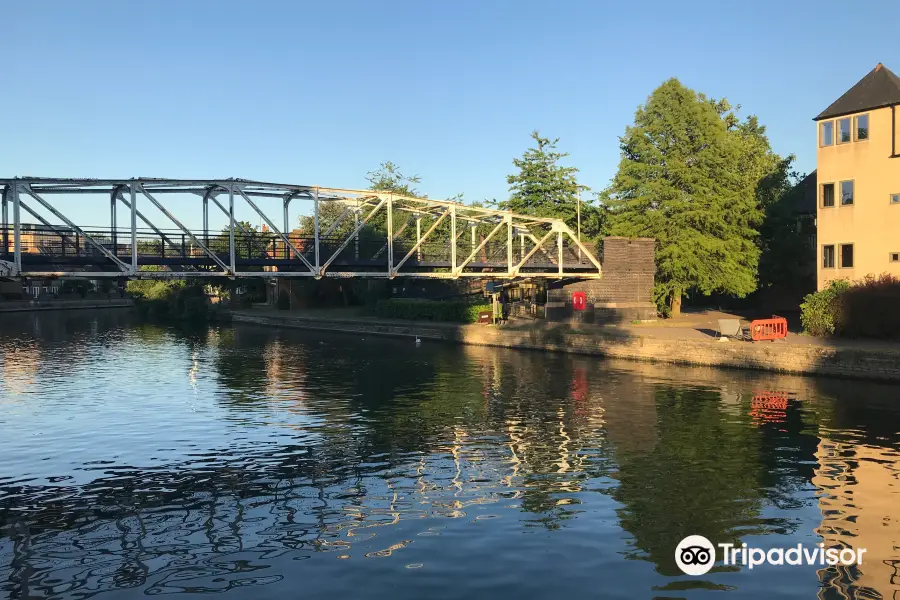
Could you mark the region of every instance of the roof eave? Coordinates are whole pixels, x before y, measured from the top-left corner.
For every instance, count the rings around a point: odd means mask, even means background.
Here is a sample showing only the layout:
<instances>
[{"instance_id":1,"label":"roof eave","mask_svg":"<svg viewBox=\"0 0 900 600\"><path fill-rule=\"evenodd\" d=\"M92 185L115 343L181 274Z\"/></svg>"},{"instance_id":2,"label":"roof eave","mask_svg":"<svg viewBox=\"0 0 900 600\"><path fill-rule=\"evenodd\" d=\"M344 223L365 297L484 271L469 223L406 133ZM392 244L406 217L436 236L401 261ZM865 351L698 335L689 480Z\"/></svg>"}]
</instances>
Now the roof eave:
<instances>
[{"instance_id":1,"label":"roof eave","mask_svg":"<svg viewBox=\"0 0 900 600\"><path fill-rule=\"evenodd\" d=\"M900 106L900 102L890 102L892 103L881 104L881 105L863 108L831 114L825 114L823 113L813 119L813 121L819 121L829 119L838 118L859 113L875 110L878 110L882 108L888 108L892 106Z\"/></svg>"}]
</instances>

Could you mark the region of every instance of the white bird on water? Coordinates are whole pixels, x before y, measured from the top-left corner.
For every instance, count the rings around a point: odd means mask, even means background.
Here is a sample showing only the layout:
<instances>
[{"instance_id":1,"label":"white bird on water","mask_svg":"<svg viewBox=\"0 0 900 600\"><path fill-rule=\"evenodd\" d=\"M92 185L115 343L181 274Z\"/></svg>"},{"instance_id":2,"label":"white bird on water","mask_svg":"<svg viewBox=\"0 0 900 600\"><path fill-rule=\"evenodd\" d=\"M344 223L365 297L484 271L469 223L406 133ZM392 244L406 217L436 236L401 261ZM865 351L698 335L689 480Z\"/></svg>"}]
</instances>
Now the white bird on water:
<instances>
[{"instance_id":1,"label":"white bird on water","mask_svg":"<svg viewBox=\"0 0 900 600\"><path fill-rule=\"evenodd\" d=\"M421 343L421 339L417 337L416 336L415 341L416 345L420 345Z\"/></svg>"}]
</instances>

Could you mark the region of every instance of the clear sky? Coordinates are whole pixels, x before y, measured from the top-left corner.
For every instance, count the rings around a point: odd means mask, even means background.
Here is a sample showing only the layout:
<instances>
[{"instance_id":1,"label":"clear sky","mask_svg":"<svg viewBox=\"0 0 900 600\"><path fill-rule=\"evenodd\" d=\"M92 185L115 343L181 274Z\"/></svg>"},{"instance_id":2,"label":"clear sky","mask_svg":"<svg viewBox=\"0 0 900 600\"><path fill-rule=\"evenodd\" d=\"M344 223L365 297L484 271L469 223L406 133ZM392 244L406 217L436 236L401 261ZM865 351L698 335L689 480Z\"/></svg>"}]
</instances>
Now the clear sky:
<instances>
[{"instance_id":1,"label":"clear sky","mask_svg":"<svg viewBox=\"0 0 900 600\"><path fill-rule=\"evenodd\" d=\"M366 187L365 174L387 159L422 177L421 191L437 199L462 192L466 201L506 197L511 161L529 145L531 129L557 138L586 185L601 190L615 172L619 157L618 139L640 103L664 80L675 75L690 87L741 105L765 124L776 152L796 154L801 172L815 168L814 116L881 61L900 74L899 1L767 0L752 2L601 2L468 1L348 2L155 0L150 2L100 1L1 0L0 71L3 81L0 97L0 176L244 178L339 187Z\"/></svg>"}]
</instances>

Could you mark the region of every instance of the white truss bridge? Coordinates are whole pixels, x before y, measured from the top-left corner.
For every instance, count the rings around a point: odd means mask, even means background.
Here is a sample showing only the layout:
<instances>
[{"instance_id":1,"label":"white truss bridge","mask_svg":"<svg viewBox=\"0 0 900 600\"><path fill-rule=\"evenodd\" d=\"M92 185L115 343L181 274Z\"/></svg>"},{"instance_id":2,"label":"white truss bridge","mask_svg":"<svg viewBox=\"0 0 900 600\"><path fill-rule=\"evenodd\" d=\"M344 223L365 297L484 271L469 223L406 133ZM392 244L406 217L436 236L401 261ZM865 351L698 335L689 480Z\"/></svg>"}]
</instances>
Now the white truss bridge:
<instances>
[{"instance_id":1,"label":"white truss bridge","mask_svg":"<svg viewBox=\"0 0 900 600\"><path fill-rule=\"evenodd\" d=\"M407 277L453 279L465 277L502 278L600 278L602 268L591 245L583 243L561 219L535 217L444 200L411 197L383 192L261 182L238 179L204 180L151 179L62 179L26 177L0 180L2 207L0 277L173 278L242 277L345 277L384 278ZM308 227L293 226L288 212L302 201ZM248 228L234 216L237 209L257 216L262 228ZM109 214L108 224L86 223L86 208L93 214ZM210 229L211 215L224 225ZM203 223L189 228L187 222Z\"/></svg>"}]
</instances>

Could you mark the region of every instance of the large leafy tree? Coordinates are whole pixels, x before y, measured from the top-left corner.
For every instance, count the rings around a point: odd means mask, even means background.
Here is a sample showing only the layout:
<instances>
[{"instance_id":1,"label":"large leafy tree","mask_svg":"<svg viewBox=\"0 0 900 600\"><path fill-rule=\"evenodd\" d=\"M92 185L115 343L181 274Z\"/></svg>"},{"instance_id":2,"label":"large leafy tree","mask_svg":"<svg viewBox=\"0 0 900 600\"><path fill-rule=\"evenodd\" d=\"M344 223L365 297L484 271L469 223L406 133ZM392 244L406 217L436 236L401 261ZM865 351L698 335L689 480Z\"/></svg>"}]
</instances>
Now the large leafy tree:
<instances>
[{"instance_id":1,"label":"large leafy tree","mask_svg":"<svg viewBox=\"0 0 900 600\"><path fill-rule=\"evenodd\" d=\"M610 233L616 235L654 237L657 241L657 301L675 316L679 314L683 295L693 290L706 294L717 292L743 297L756 289L759 256L758 229L762 221L766 204L774 194L767 183L786 162L772 152L763 128L753 116L741 121L726 100L713 100L686 87L674 78L662 84L636 112L634 123L620 140L622 155L618 171L605 195L610 212Z\"/></svg>"},{"instance_id":2,"label":"large leafy tree","mask_svg":"<svg viewBox=\"0 0 900 600\"><path fill-rule=\"evenodd\" d=\"M510 187L510 196L508 200L495 203L498 208L532 216L563 219L573 230L577 229L579 206L581 214L581 228L585 237L592 238L598 235L602 227L602 214L599 207L581 197L588 188L579 184L577 178L578 168L561 165L560 161L570 155L557 150L558 138L552 139L541 136L538 131L533 131L531 137L536 145L526 150L522 157L512 160L517 172L507 176L507 182Z\"/></svg>"}]
</instances>

